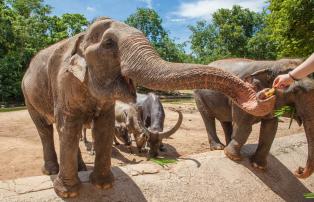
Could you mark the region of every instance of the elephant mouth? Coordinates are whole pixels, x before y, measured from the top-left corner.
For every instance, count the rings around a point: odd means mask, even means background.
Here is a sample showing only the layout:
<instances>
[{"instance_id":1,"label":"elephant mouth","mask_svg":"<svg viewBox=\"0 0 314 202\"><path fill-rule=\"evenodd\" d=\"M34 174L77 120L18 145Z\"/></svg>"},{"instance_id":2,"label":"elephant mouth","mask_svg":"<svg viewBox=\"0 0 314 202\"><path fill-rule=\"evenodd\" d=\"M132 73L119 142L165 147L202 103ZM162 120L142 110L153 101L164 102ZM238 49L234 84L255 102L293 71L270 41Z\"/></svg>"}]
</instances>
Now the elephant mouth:
<instances>
[{"instance_id":1,"label":"elephant mouth","mask_svg":"<svg viewBox=\"0 0 314 202\"><path fill-rule=\"evenodd\" d=\"M114 98L123 102L129 103L130 102L135 103L136 101L136 85L134 84L133 80L125 76L119 75L115 82L115 88L113 89L117 89L114 92Z\"/></svg>"}]
</instances>

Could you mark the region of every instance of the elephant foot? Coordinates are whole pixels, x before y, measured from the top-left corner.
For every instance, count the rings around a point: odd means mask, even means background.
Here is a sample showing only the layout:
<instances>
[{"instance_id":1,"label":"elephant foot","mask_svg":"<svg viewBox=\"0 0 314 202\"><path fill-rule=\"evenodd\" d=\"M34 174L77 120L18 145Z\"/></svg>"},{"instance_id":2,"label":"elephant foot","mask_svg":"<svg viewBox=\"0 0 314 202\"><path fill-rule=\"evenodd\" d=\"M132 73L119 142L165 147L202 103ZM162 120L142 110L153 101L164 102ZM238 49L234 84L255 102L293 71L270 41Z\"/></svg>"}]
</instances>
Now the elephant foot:
<instances>
[{"instance_id":1,"label":"elephant foot","mask_svg":"<svg viewBox=\"0 0 314 202\"><path fill-rule=\"evenodd\" d=\"M48 162L43 165L41 169L43 174L48 175L53 175L58 174L59 170L59 166L58 163L52 162Z\"/></svg>"},{"instance_id":2,"label":"elephant foot","mask_svg":"<svg viewBox=\"0 0 314 202\"><path fill-rule=\"evenodd\" d=\"M90 177L90 182L95 186L99 189L105 189L103 190L109 189L113 187L114 177L111 171L110 170L106 176L97 174L94 172L91 173L89 179Z\"/></svg>"},{"instance_id":3,"label":"elephant foot","mask_svg":"<svg viewBox=\"0 0 314 202\"><path fill-rule=\"evenodd\" d=\"M55 192L59 197L64 198L72 198L78 196L79 192L80 185L80 181L78 179L77 182L75 184L71 185L66 185L58 175L57 177L53 183Z\"/></svg>"},{"instance_id":4,"label":"elephant foot","mask_svg":"<svg viewBox=\"0 0 314 202\"><path fill-rule=\"evenodd\" d=\"M266 159L262 160L258 159L257 157L253 156L254 157L250 157L252 158L250 159L252 167L256 169L262 170L266 170L267 165L267 161Z\"/></svg>"},{"instance_id":5,"label":"elephant foot","mask_svg":"<svg viewBox=\"0 0 314 202\"><path fill-rule=\"evenodd\" d=\"M226 156L230 159L234 161L241 161L242 159L242 157L240 153L240 147L233 146L232 144L229 144L224 148L224 152Z\"/></svg>"},{"instance_id":6,"label":"elephant foot","mask_svg":"<svg viewBox=\"0 0 314 202\"><path fill-rule=\"evenodd\" d=\"M299 167L294 173L295 176L299 178L306 178L310 176L312 174L313 170L311 170L306 167L307 168Z\"/></svg>"},{"instance_id":7,"label":"elephant foot","mask_svg":"<svg viewBox=\"0 0 314 202\"><path fill-rule=\"evenodd\" d=\"M215 142L212 141L210 144L210 149L211 151L218 150L223 150L225 147L223 144Z\"/></svg>"}]
</instances>

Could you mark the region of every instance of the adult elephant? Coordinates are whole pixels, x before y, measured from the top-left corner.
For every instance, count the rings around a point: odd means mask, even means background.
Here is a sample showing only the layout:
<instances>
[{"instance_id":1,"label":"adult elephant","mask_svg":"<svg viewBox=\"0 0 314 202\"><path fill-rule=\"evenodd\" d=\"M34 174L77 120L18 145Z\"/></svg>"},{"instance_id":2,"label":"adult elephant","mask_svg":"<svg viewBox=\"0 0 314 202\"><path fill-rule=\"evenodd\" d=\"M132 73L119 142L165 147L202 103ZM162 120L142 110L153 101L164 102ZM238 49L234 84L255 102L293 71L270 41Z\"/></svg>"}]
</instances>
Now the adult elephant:
<instances>
[{"instance_id":1,"label":"adult elephant","mask_svg":"<svg viewBox=\"0 0 314 202\"><path fill-rule=\"evenodd\" d=\"M263 115L269 113L274 105L275 96L259 102L255 91L246 83L231 74L216 68L207 67L199 65L174 63L166 62L159 57L143 34L138 30L118 21L103 17L97 20L89 27L87 31L59 42L39 52L32 60L29 67L24 76L22 83L22 87L27 107L39 133L42 142L44 155L44 173L54 174L58 172L58 175L54 181L54 189L58 195L65 198L77 196L80 183L77 172L78 168L79 138L84 122L92 118L94 125L92 132L95 136L95 149L96 153L94 170L90 176L90 182L100 188L110 188L114 180L112 172L110 171L111 159L110 159L115 120L114 111L115 100L119 99L126 102L135 101L136 94L133 82L154 89L164 90L209 88L224 93L245 110L256 115ZM53 141L53 123L56 123L56 127L60 137L60 167L59 167Z\"/></svg>"},{"instance_id":2,"label":"adult elephant","mask_svg":"<svg viewBox=\"0 0 314 202\"><path fill-rule=\"evenodd\" d=\"M197 106L201 114L207 130L210 146L212 150L223 149L224 146L217 137L215 125L215 119L219 120L224 130L227 146L224 151L228 157L234 160L241 160L240 149L245 143L252 129L252 125L256 123L261 122L260 136L257 150L251 159L253 166L262 169L266 167L266 159L277 130L278 123L278 119L270 115L262 117L252 116L230 102L229 98L218 92L210 90L195 90L195 97ZM296 176L303 178L310 176L314 169L314 154L313 145L314 131L313 127L314 123L314 81L309 79L305 79L292 85L287 90L276 92L276 109L288 104L296 108L296 113L294 117L300 125L303 122L308 142L308 159L305 169L300 167L296 172ZM283 59L275 61L258 61L243 59L226 59L213 62L209 65L219 67L224 70L232 72L250 83L257 89L261 89L271 87L274 79L280 74L286 73L299 65L303 61L296 59Z\"/></svg>"}]
</instances>

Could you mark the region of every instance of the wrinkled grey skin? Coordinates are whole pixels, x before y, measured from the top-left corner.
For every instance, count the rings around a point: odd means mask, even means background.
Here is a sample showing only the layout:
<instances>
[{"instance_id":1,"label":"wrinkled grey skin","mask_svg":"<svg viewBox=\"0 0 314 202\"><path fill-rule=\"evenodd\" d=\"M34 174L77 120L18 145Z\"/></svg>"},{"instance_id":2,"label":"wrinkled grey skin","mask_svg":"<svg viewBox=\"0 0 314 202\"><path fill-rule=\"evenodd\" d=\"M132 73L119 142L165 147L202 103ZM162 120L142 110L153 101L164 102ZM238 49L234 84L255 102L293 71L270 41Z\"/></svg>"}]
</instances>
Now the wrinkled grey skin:
<instances>
[{"instance_id":1,"label":"wrinkled grey skin","mask_svg":"<svg viewBox=\"0 0 314 202\"><path fill-rule=\"evenodd\" d=\"M137 100L136 102L137 106L141 107L141 118L144 124L144 126L152 131L157 132L161 132L164 130L164 126L165 114L163 106L158 96L153 93L143 94L141 94L137 93ZM159 135L153 135L149 137L148 142L150 149L150 155L153 156L157 156L158 154L158 150L165 151L165 149L162 143L162 138L159 137ZM169 136L173 134L174 133L170 134L169 135Z\"/></svg>"},{"instance_id":2,"label":"wrinkled grey skin","mask_svg":"<svg viewBox=\"0 0 314 202\"><path fill-rule=\"evenodd\" d=\"M228 145L225 149L226 156L234 160L241 160L240 151L242 146L245 144L252 129L252 125L256 123L261 122L260 136L257 151L251 158L252 164L255 168L265 169L267 163L266 159L277 130L278 123L278 119L270 115L262 117L255 117L245 112L235 105L231 103L227 97L215 91L207 90L195 90L195 97L196 103L207 129L208 137L210 144L211 150L223 149L224 146L217 137L215 125L215 119L219 120L223 128L225 134L225 138ZM295 106L296 110L295 118L300 125L303 122L309 146L309 150L308 161L305 169L301 168L296 172L296 176L303 178L308 177L313 171L314 152L313 150L314 126L313 122L314 118L314 82L309 79L305 79L292 85L286 91L276 91L276 107L277 109L285 105ZM270 88L277 75L286 73L294 68L302 62L301 60L284 59L276 61L259 61L236 59L228 59L214 62L209 65L214 66L218 66L223 69L234 73L238 75L243 79L251 83L257 89Z\"/></svg>"},{"instance_id":3,"label":"wrinkled grey skin","mask_svg":"<svg viewBox=\"0 0 314 202\"><path fill-rule=\"evenodd\" d=\"M142 118L144 114L144 109L145 105L138 105L128 104L121 102L116 102L115 112L116 120L117 124L125 124L129 134L133 134L139 152L142 152L146 143L148 142L150 147L149 152L150 156L155 157L158 155L158 151L161 142L163 138L168 138L178 130L182 122L183 117L181 111L173 110L178 112L179 116L178 121L172 129L163 132L163 121L162 124L162 130L156 130L155 128L151 128L144 122ZM157 107L162 107L161 102ZM158 120L154 121L157 125ZM151 96L155 99L158 97ZM146 118L145 121L149 121Z\"/></svg>"},{"instance_id":4,"label":"wrinkled grey skin","mask_svg":"<svg viewBox=\"0 0 314 202\"><path fill-rule=\"evenodd\" d=\"M133 81L145 87L160 90L201 89L208 88L222 92L247 111L253 114L262 115L269 112L274 106L274 97L262 102L258 102L258 97L255 91L246 83L231 74L212 67L202 68L205 66L200 65L181 63L172 63L162 60L146 39L143 33L138 30L118 21L103 17L95 21L86 31L57 43L39 52L32 60L23 78L22 88L26 104L31 117L35 124L42 142L44 161L43 172L49 174L58 174L54 181L55 192L61 197L66 198L78 196L80 184L78 176L78 170L85 170L79 150L79 140L83 124L91 120L93 121L92 133L95 137L95 149L96 153L94 170L90 175L90 182L99 188L104 189L111 188L114 180L111 170L111 153L115 121L114 108L116 99L126 102L135 102L136 96ZM53 126L55 122L60 141L60 166L59 166L53 140ZM234 89L242 89L235 92Z\"/></svg>"},{"instance_id":5,"label":"wrinkled grey skin","mask_svg":"<svg viewBox=\"0 0 314 202\"><path fill-rule=\"evenodd\" d=\"M141 150L145 144L148 138L148 134L145 133L143 129L139 123L142 120L139 120L138 113L139 113L135 105L136 104L129 104L117 101L115 107L115 120L117 124L124 124L126 127L129 135L130 137L132 133L135 140L137 146L140 152Z\"/></svg>"}]
</instances>

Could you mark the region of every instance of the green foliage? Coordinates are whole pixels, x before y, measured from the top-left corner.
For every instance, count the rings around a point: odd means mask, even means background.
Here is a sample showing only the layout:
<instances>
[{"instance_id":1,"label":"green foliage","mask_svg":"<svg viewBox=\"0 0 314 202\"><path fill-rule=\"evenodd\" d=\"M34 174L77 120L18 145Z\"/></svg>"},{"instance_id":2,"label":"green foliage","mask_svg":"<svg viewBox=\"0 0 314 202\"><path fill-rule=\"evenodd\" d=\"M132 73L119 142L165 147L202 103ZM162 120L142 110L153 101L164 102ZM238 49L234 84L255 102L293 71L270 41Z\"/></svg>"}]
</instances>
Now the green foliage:
<instances>
[{"instance_id":1,"label":"green foliage","mask_svg":"<svg viewBox=\"0 0 314 202\"><path fill-rule=\"evenodd\" d=\"M274 110L274 117L280 118L281 117L285 115L290 115L290 119L289 128L289 130L292 124L293 119L296 111L295 107L288 106L284 106L278 109Z\"/></svg>"},{"instance_id":2,"label":"green foliage","mask_svg":"<svg viewBox=\"0 0 314 202\"><path fill-rule=\"evenodd\" d=\"M183 49L183 45L178 45L171 39L170 39L168 34L162 26L162 20L156 11L152 9L146 8L138 8L135 13L130 15L126 20L125 23L142 31L163 59L173 62L182 62L186 59L186 55Z\"/></svg>"},{"instance_id":3,"label":"green foliage","mask_svg":"<svg viewBox=\"0 0 314 202\"><path fill-rule=\"evenodd\" d=\"M267 18L268 25L271 30L271 37L278 45L278 57L304 57L308 56L314 52L314 9L314 0L269 0L269 9L270 13Z\"/></svg>"},{"instance_id":4,"label":"green foliage","mask_svg":"<svg viewBox=\"0 0 314 202\"><path fill-rule=\"evenodd\" d=\"M286 114L292 114L295 110L295 108L290 106L284 106L280 108L275 110L274 112L274 116L278 118L279 118L285 115Z\"/></svg>"},{"instance_id":5,"label":"green foliage","mask_svg":"<svg viewBox=\"0 0 314 202\"><path fill-rule=\"evenodd\" d=\"M151 158L150 160L159 165L163 167L167 165L168 164L176 163L177 161L176 159L172 159L160 158Z\"/></svg>"},{"instance_id":6,"label":"green foliage","mask_svg":"<svg viewBox=\"0 0 314 202\"><path fill-rule=\"evenodd\" d=\"M220 9L213 14L212 22L200 21L194 26L189 26L189 28L192 32L191 38L191 48L201 63L208 63L214 60L229 57L247 57L259 59L267 59L274 58L273 45L269 39L268 33L265 27L264 21L265 21L266 12L258 13L251 11L248 9L244 9L239 6L233 6L233 9Z\"/></svg>"},{"instance_id":7,"label":"green foliage","mask_svg":"<svg viewBox=\"0 0 314 202\"><path fill-rule=\"evenodd\" d=\"M82 31L87 26L88 22L81 14L65 14L60 17L54 16L50 16L51 11L51 7L43 3L43 0L6 0L0 2L0 73L0 102L22 102L23 98L20 86L23 75L31 59L35 53L47 46L70 36L72 36Z\"/></svg>"}]
</instances>

